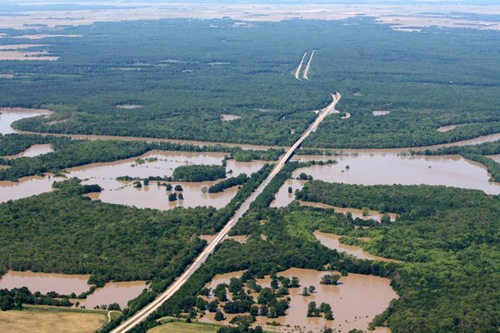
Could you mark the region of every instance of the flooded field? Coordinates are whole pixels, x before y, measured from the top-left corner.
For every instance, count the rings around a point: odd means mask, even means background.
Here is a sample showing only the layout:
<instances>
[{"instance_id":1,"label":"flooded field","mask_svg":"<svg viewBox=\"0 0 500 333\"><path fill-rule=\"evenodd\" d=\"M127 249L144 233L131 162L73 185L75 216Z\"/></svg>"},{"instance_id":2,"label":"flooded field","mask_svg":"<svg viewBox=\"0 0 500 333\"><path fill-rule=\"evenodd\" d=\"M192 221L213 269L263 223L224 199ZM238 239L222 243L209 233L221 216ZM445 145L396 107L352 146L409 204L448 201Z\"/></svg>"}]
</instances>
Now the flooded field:
<instances>
[{"instance_id":1,"label":"flooded field","mask_svg":"<svg viewBox=\"0 0 500 333\"><path fill-rule=\"evenodd\" d=\"M401 261L381 257L373 255L365 251L363 251L361 247L357 246L348 245L340 243L339 238L340 240L341 236L336 234L324 233L319 231L315 231L314 235L318 240L321 244L331 249L335 249L339 252L344 252L353 256L360 259L374 260L378 261L389 262L399 262Z\"/></svg>"},{"instance_id":2,"label":"flooded field","mask_svg":"<svg viewBox=\"0 0 500 333\"><path fill-rule=\"evenodd\" d=\"M72 293L80 294L83 292L88 291L91 286L86 283L91 275L73 275L61 274L26 272L18 272L10 271L0 278L0 289L8 289L26 287L32 292L38 291L44 294L51 291L66 295L70 295Z\"/></svg>"},{"instance_id":3,"label":"flooded field","mask_svg":"<svg viewBox=\"0 0 500 333\"><path fill-rule=\"evenodd\" d=\"M48 176L45 177L34 176L30 177L23 177L17 182L4 181L0 181L0 203L5 202L9 200L15 200L32 196L52 191L52 183L56 180L61 180L64 178L56 178Z\"/></svg>"},{"instance_id":4,"label":"flooded field","mask_svg":"<svg viewBox=\"0 0 500 333\"><path fill-rule=\"evenodd\" d=\"M12 123L18 120L25 118L38 116L43 115L48 115L52 113L52 111L40 109L13 108L0 108L0 134L18 133L18 131L14 130L11 126Z\"/></svg>"},{"instance_id":5,"label":"flooded field","mask_svg":"<svg viewBox=\"0 0 500 333\"><path fill-rule=\"evenodd\" d=\"M54 151L51 145L49 144L36 144L38 145L33 145L24 151L18 154L10 156L6 156L3 158L8 159L13 159L23 157L34 157L46 154Z\"/></svg>"},{"instance_id":6,"label":"flooded field","mask_svg":"<svg viewBox=\"0 0 500 333\"><path fill-rule=\"evenodd\" d=\"M372 219L380 222L382 218L385 214L383 214L377 211L369 210L367 215L365 216L363 210L359 209L351 208L347 208L332 206L327 204L312 202L298 201L301 206L321 208L328 209L334 209L335 212L344 214L351 213L352 217L361 219L366 220ZM395 221L398 215L393 213L387 213L391 220L391 221Z\"/></svg>"},{"instance_id":7,"label":"flooded field","mask_svg":"<svg viewBox=\"0 0 500 333\"><path fill-rule=\"evenodd\" d=\"M216 164L221 165L226 153L202 153L159 151L152 151L141 156L109 163L98 163L67 169L67 178L76 177L83 180L85 184L100 184L105 189L100 193L92 193L87 196L93 199L98 199L109 203L122 204L141 208L170 209L180 206L184 207L211 206L218 208L226 206L236 193L238 188L233 187L219 193L205 193L201 190L221 181L201 182L161 182L182 186L184 199L171 202L167 201L169 193L164 186L158 186L156 181L151 181L147 187L135 188L132 182L119 181L115 179L120 176L126 176L144 178L151 176L170 177L175 168L182 165L199 164ZM51 191L51 185L55 178L47 177L26 177L17 182L0 182L0 202L22 198ZM238 162L228 159L226 167L229 177L235 177L242 173L250 174L259 170L266 162L262 161L244 162Z\"/></svg>"},{"instance_id":8,"label":"flooded field","mask_svg":"<svg viewBox=\"0 0 500 333\"><path fill-rule=\"evenodd\" d=\"M291 303L286 316L272 319L264 317L257 317L257 323L262 324L265 330L284 332L290 332L298 327L305 331L319 332L325 327L330 327L338 332L347 332L353 329L360 329L365 330L376 315L384 311L388 307L390 300L399 297L391 288L389 279L366 275L352 274L341 278L337 286L320 284L321 277L328 273L311 270L293 268L277 274L289 277L295 276L299 278L301 287L290 290ZM323 302L330 304L332 308L335 320L327 321L323 318L306 318L308 304L312 301L316 302L318 306ZM217 275L209 285L213 289L220 283L228 283L231 277L241 277L242 272L234 272L229 274ZM316 292L308 296L301 296L303 286L312 286L316 287ZM215 323L214 313L208 313L199 321ZM269 286L269 275L265 279L256 280L262 287ZM265 323L274 321L282 326L270 326ZM223 322L227 323L235 316L226 314L227 319Z\"/></svg>"},{"instance_id":9,"label":"flooded field","mask_svg":"<svg viewBox=\"0 0 500 333\"><path fill-rule=\"evenodd\" d=\"M44 294L48 292L54 291L60 294L67 295L74 293L78 295L89 290L91 286L87 283L91 275L76 275L48 273L22 272L10 271L0 278L0 289L8 289L26 287L32 292L38 291ZM99 288L93 293L83 300L74 299L73 302L79 301L80 305L89 308L93 308L99 305L107 305L113 303L118 303L122 309L127 306L127 302L135 298L147 287L145 281L133 281L129 282L109 282L103 288Z\"/></svg>"},{"instance_id":10,"label":"flooded field","mask_svg":"<svg viewBox=\"0 0 500 333\"><path fill-rule=\"evenodd\" d=\"M390 113L392 111L372 111L373 116L384 116Z\"/></svg>"},{"instance_id":11,"label":"flooded field","mask_svg":"<svg viewBox=\"0 0 500 333\"><path fill-rule=\"evenodd\" d=\"M132 281L128 282L109 282L102 288L97 289L84 300L80 300L80 306L84 306L86 308L93 308L97 306L115 303L119 304L122 309L126 307L128 302L140 295L143 290L148 287L144 281Z\"/></svg>"},{"instance_id":12,"label":"flooded field","mask_svg":"<svg viewBox=\"0 0 500 333\"><path fill-rule=\"evenodd\" d=\"M295 191L302 189L306 181L302 180L294 179L288 179L275 195L275 199L271 202L270 206L274 208L279 208L288 206L295 198ZM290 194L289 190L290 186L292 188L292 192Z\"/></svg>"},{"instance_id":13,"label":"flooded field","mask_svg":"<svg viewBox=\"0 0 500 333\"><path fill-rule=\"evenodd\" d=\"M458 156L409 156L386 153L388 154L366 154L339 156L332 157L339 163L332 165L317 165L295 170L292 177L297 177L300 173L304 172L314 178L328 182L369 185L382 184L393 185L391 184L414 185L422 184L431 185L441 185L481 190L488 194L500 194L500 184L489 182L489 176L485 167ZM304 161L313 160L327 160L333 158L330 156L299 156L294 158Z\"/></svg>"},{"instance_id":14,"label":"flooded field","mask_svg":"<svg viewBox=\"0 0 500 333\"><path fill-rule=\"evenodd\" d=\"M231 121L239 119L241 119L241 117L236 115L226 114L221 114L221 120L224 121Z\"/></svg>"},{"instance_id":15,"label":"flooded field","mask_svg":"<svg viewBox=\"0 0 500 333\"><path fill-rule=\"evenodd\" d=\"M498 163L500 163L500 154L496 155L493 155L487 156L492 159Z\"/></svg>"},{"instance_id":16,"label":"flooded field","mask_svg":"<svg viewBox=\"0 0 500 333\"><path fill-rule=\"evenodd\" d=\"M127 110L143 108L144 107L143 105L131 104L123 104L121 105L117 105L116 107L120 109L129 109Z\"/></svg>"},{"instance_id":17,"label":"flooded field","mask_svg":"<svg viewBox=\"0 0 500 333\"><path fill-rule=\"evenodd\" d=\"M447 126L443 126L437 129L440 132L447 132L455 129L460 125L449 125Z\"/></svg>"}]
</instances>

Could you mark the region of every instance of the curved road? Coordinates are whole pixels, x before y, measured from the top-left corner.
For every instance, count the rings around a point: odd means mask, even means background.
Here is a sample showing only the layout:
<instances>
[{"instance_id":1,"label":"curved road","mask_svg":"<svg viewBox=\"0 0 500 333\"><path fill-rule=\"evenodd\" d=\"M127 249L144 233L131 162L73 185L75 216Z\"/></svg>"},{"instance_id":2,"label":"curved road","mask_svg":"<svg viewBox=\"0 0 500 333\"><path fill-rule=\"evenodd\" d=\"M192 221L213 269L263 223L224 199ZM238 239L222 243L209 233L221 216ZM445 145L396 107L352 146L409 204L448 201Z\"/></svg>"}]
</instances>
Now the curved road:
<instances>
[{"instance_id":1,"label":"curved road","mask_svg":"<svg viewBox=\"0 0 500 333\"><path fill-rule=\"evenodd\" d=\"M301 60L301 61L298 66L295 73L295 78L300 81L301 79L299 78L300 72L302 68L305 58L307 54L307 52L305 52Z\"/></svg>"},{"instance_id":2,"label":"curved road","mask_svg":"<svg viewBox=\"0 0 500 333\"><path fill-rule=\"evenodd\" d=\"M122 323L122 324L110 332L114 333L122 333L128 331L144 320L155 311L167 300L185 284L185 283L207 259L214 250L216 246L222 242L239 219L249 208L251 204L290 159L297 149L308 136L317 129L319 125L330 112L335 109L335 106L342 96L337 92L336 94L331 94L333 100L331 104L322 110L316 119L296 142L292 146L280 160L269 175L260 185L243 203L232 218L226 225L199 255L193 263L186 270L166 291L161 294L152 302Z\"/></svg>"},{"instance_id":3,"label":"curved road","mask_svg":"<svg viewBox=\"0 0 500 333\"><path fill-rule=\"evenodd\" d=\"M313 50L311 54L308 62L303 74L303 78L307 80L309 80L308 74L309 74L310 69L311 65L315 52L315 50Z\"/></svg>"}]
</instances>

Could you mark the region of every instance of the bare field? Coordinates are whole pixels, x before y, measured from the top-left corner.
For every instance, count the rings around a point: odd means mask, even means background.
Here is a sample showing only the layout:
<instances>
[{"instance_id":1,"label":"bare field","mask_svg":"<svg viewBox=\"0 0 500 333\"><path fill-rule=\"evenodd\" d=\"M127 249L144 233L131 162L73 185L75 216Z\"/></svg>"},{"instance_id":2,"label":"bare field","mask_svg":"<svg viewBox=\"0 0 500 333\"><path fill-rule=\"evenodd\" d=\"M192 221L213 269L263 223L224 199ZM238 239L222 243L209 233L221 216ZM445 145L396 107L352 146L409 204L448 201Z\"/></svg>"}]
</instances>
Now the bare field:
<instances>
[{"instance_id":1,"label":"bare field","mask_svg":"<svg viewBox=\"0 0 500 333\"><path fill-rule=\"evenodd\" d=\"M170 322L157 327L150 330L148 333L213 333L217 332L217 331L220 326L213 325L209 324L205 324L191 323L190 324L182 322Z\"/></svg>"},{"instance_id":2,"label":"bare field","mask_svg":"<svg viewBox=\"0 0 500 333\"><path fill-rule=\"evenodd\" d=\"M46 333L58 332L63 333L89 333L94 332L106 322L106 317L101 314L84 313L74 312L56 312L32 310L26 311L10 311L0 312L0 332L19 333L31 332Z\"/></svg>"},{"instance_id":3,"label":"bare field","mask_svg":"<svg viewBox=\"0 0 500 333\"><path fill-rule=\"evenodd\" d=\"M306 19L335 20L345 19L361 15L374 17L382 24L390 24L395 30L408 31L417 27L436 26L440 27L500 30L500 22L471 20L451 14L452 13L465 13L491 15L500 14L500 5L450 5L443 2L437 2L433 5L425 4L414 5L372 4L283 4L279 5L259 4L223 4L211 3L197 4L181 2L177 3L159 4L155 2L126 3L130 6L138 6L133 9L120 7L122 3L115 1L106 4L117 8L89 10L57 11L34 11L22 12L25 16L3 17L0 23L0 28L25 29L27 24L53 28L59 25L88 25L98 21L105 22L128 20L151 20L165 18L186 18L205 19L227 17L237 20L254 21L278 21L297 18ZM45 39L48 35L32 35L24 38ZM439 13L431 16L427 13ZM25 3L34 3L32 0Z\"/></svg>"}]
</instances>

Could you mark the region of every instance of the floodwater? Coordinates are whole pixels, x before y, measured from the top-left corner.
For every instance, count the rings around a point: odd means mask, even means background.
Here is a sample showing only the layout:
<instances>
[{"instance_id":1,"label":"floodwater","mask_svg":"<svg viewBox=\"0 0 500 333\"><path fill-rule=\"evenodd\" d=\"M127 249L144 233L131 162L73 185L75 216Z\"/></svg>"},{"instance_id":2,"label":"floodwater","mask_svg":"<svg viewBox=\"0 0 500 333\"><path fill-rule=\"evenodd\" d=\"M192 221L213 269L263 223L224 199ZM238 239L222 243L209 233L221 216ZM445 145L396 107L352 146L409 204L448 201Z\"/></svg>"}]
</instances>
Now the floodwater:
<instances>
[{"instance_id":1,"label":"floodwater","mask_svg":"<svg viewBox=\"0 0 500 333\"><path fill-rule=\"evenodd\" d=\"M241 119L241 117L236 115L226 114L221 114L221 120L224 121L231 121L239 119Z\"/></svg>"},{"instance_id":2,"label":"floodwater","mask_svg":"<svg viewBox=\"0 0 500 333\"><path fill-rule=\"evenodd\" d=\"M286 181L278 191L275 195L275 199L271 202L270 206L274 208L280 208L288 206L295 198L295 194L294 194L296 190L301 190L306 182L307 181L295 179L287 179ZM293 189L291 194L288 190L290 186Z\"/></svg>"},{"instance_id":3,"label":"floodwater","mask_svg":"<svg viewBox=\"0 0 500 333\"><path fill-rule=\"evenodd\" d=\"M79 275L57 274L50 273L20 272L10 271L0 278L0 289L6 289L19 288L26 286L32 293L38 291L44 294L51 291L54 291L60 294L69 295L74 292L78 295L90 289L90 285L87 285L90 275Z\"/></svg>"},{"instance_id":4,"label":"floodwater","mask_svg":"<svg viewBox=\"0 0 500 333\"><path fill-rule=\"evenodd\" d=\"M151 181L149 185L141 188L135 188L131 182L116 181L117 176L126 176L144 178L151 176L171 176L175 168L182 165L199 164L216 164L221 165L226 153L202 153L159 151L151 151L141 156L109 163L96 163L68 169L67 177L77 177L84 180L83 184L99 184L104 188L103 192L87 194L88 197L110 203L121 204L142 208L169 209L180 206L185 207L210 206L221 208L227 205L237 192L238 187L236 186L219 193L203 193L202 188L211 186L220 181L202 182L165 182L174 185L182 185L184 200L168 202L168 195L172 192L167 192L165 186L158 186L156 181ZM50 177L34 177L23 177L17 182L4 181L0 182L0 202L23 198L51 191L54 179ZM266 163L265 161L239 162L228 160L226 167L229 177L235 177L242 173L250 174L257 171ZM141 164L135 161L139 159L145 162Z\"/></svg>"},{"instance_id":5,"label":"floodwater","mask_svg":"<svg viewBox=\"0 0 500 333\"><path fill-rule=\"evenodd\" d=\"M20 119L38 116L44 115L48 115L52 113L52 111L41 109L12 108L0 108L0 134L20 133L18 131L14 130L11 126L12 123Z\"/></svg>"},{"instance_id":6,"label":"floodwater","mask_svg":"<svg viewBox=\"0 0 500 333\"><path fill-rule=\"evenodd\" d=\"M126 307L128 302L140 295L145 288L147 288L145 281L132 281L128 282L109 282L102 288L97 289L84 300L80 300L80 307L85 305L85 308L93 308L97 306L115 303L119 304L122 309Z\"/></svg>"},{"instance_id":7,"label":"floodwater","mask_svg":"<svg viewBox=\"0 0 500 333\"><path fill-rule=\"evenodd\" d=\"M130 109L128 110L134 109L143 108L143 105L129 104L125 104L121 105L117 105L116 107L120 109Z\"/></svg>"},{"instance_id":8,"label":"floodwater","mask_svg":"<svg viewBox=\"0 0 500 333\"><path fill-rule=\"evenodd\" d=\"M8 159L13 159L23 157L34 157L46 154L54 151L51 145L52 144L35 144L37 145L33 145L22 152L18 154L10 156L6 156L3 158Z\"/></svg>"},{"instance_id":9,"label":"floodwater","mask_svg":"<svg viewBox=\"0 0 500 333\"><path fill-rule=\"evenodd\" d=\"M390 301L398 296L390 286L390 279L358 274L351 274L341 278L337 286L320 284L322 276L330 273L311 270L293 268L277 274L289 277L295 276L299 278L301 287L296 289L290 289L291 303L286 316L272 319L264 317L257 317L257 323L261 324L265 330L284 332L290 332L292 328L298 326L305 331L320 332L325 327L330 327L338 332L347 332L353 329L359 329L366 330L369 324L377 314L382 313L388 306ZM315 301L318 307L323 301L331 305L335 320L327 321L322 318L306 318L308 303ZM209 286L213 288L219 283L228 283L231 277L241 277L242 272L233 272L233 273L216 276ZM316 292L307 297L301 296L303 287L312 285L316 287ZM213 313L208 313L199 321L215 323ZM269 275L265 279L256 281L265 287L269 282ZM264 323L274 321L282 326L269 326ZM226 324L236 315L226 315Z\"/></svg>"},{"instance_id":10,"label":"floodwater","mask_svg":"<svg viewBox=\"0 0 500 333\"><path fill-rule=\"evenodd\" d=\"M62 180L62 178L54 178L49 176L43 177L35 176L30 177L25 177L21 178L18 182L0 181L0 202L5 202L9 200L15 200L32 196L52 191L52 183L56 180Z\"/></svg>"},{"instance_id":11,"label":"floodwater","mask_svg":"<svg viewBox=\"0 0 500 333\"><path fill-rule=\"evenodd\" d=\"M449 125L447 126L443 126L437 129L440 132L447 132L455 129L460 125Z\"/></svg>"},{"instance_id":12,"label":"floodwater","mask_svg":"<svg viewBox=\"0 0 500 333\"><path fill-rule=\"evenodd\" d=\"M322 203L314 202L298 201L301 206L321 208L328 209L333 209L336 213L340 213L344 214L351 213L353 218L357 218L365 220L374 220L380 222L382 218L385 214L381 213L377 211L369 210L368 215L364 216L363 214L363 210L359 209L351 208L346 208L334 206ZM391 213L387 213L391 220L391 221L395 221L399 214Z\"/></svg>"},{"instance_id":13,"label":"floodwater","mask_svg":"<svg viewBox=\"0 0 500 333\"><path fill-rule=\"evenodd\" d=\"M165 187L157 185L157 181L151 181L149 185L141 188L135 188L131 182L116 181L116 176L127 176L145 178L151 176L172 176L173 171L177 166L196 164L221 165L225 153L198 153L163 151L151 151L139 157L146 162L142 164L135 163L138 157L109 163L98 163L69 169L68 177L77 177L81 179L86 179L84 183L90 184L97 183L103 187L104 191L100 193L94 193L87 195L93 199L99 199L105 202L135 206L139 208L172 209L179 206L186 207L209 206L220 208L225 207L236 194L238 187L236 186L219 193L203 193L202 188L211 186L222 180L206 182L164 182L174 185L182 185L184 200L179 200L172 202L168 202L168 195L172 192L167 192ZM232 172L227 177L235 177L242 173L250 174L260 169L265 163L264 161L246 162L237 162L233 160L229 160L225 169Z\"/></svg>"},{"instance_id":14,"label":"floodwater","mask_svg":"<svg viewBox=\"0 0 500 333\"><path fill-rule=\"evenodd\" d=\"M344 252L353 256L359 259L363 259L380 261L387 262L402 262L400 261L381 257L373 255L365 251L363 251L361 247L343 244L338 240L343 236L327 233L316 231L315 230L314 235L318 240L321 244L331 249L335 249L339 252Z\"/></svg>"},{"instance_id":15,"label":"floodwater","mask_svg":"<svg viewBox=\"0 0 500 333\"><path fill-rule=\"evenodd\" d=\"M384 116L390 113L392 111L372 111L373 116Z\"/></svg>"},{"instance_id":16,"label":"floodwater","mask_svg":"<svg viewBox=\"0 0 500 333\"><path fill-rule=\"evenodd\" d=\"M500 184L489 182L490 177L485 167L465 159L460 156L410 156L389 153L385 154L367 154L336 156L298 156L294 158L302 161L335 159L339 163L321 166L317 165L296 169L292 175L297 178L300 173L304 172L314 178L328 182L369 185L383 184L390 185L394 184L411 185L425 184L430 185L442 185L470 189L479 189L488 194L500 194Z\"/></svg>"},{"instance_id":17,"label":"floodwater","mask_svg":"<svg viewBox=\"0 0 500 333\"><path fill-rule=\"evenodd\" d=\"M493 155L487 156L492 159L498 163L500 163L500 154L496 155Z\"/></svg>"}]
</instances>

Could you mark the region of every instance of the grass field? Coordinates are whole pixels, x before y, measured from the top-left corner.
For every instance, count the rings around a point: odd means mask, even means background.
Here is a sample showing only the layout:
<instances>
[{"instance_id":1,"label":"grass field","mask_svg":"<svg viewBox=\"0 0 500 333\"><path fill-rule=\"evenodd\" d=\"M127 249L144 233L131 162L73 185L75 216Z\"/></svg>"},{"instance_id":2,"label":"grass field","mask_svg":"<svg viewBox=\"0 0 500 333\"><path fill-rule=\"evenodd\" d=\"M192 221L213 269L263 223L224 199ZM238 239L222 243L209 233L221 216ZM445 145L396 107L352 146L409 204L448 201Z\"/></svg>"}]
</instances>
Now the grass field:
<instances>
[{"instance_id":1,"label":"grass field","mask_svg":"<svg viewBox=\"0 0 500 333\"><path fill-rule=\"evenodd\" d=\"M70 311L47 311L46 309L40 310L32 308L28 310L18 311L10 311L0 312L0 332L19 333L31 332L46 333L58 332L59 333L79 333L94 332L104 324L107 320L105 315L97 313L90 313Z\"/></svg>"},{"instance_id":2,"label":"grass field","mask_svg":"<svg viewBox=\"0 0 500 333\"><path fill-rule=\"evenodd\" d=\"M208 324L189 323L174 321L175 322L170 322L154 328L147 333L216 333L220 326Z\"/></svg>"}]
</instances>

